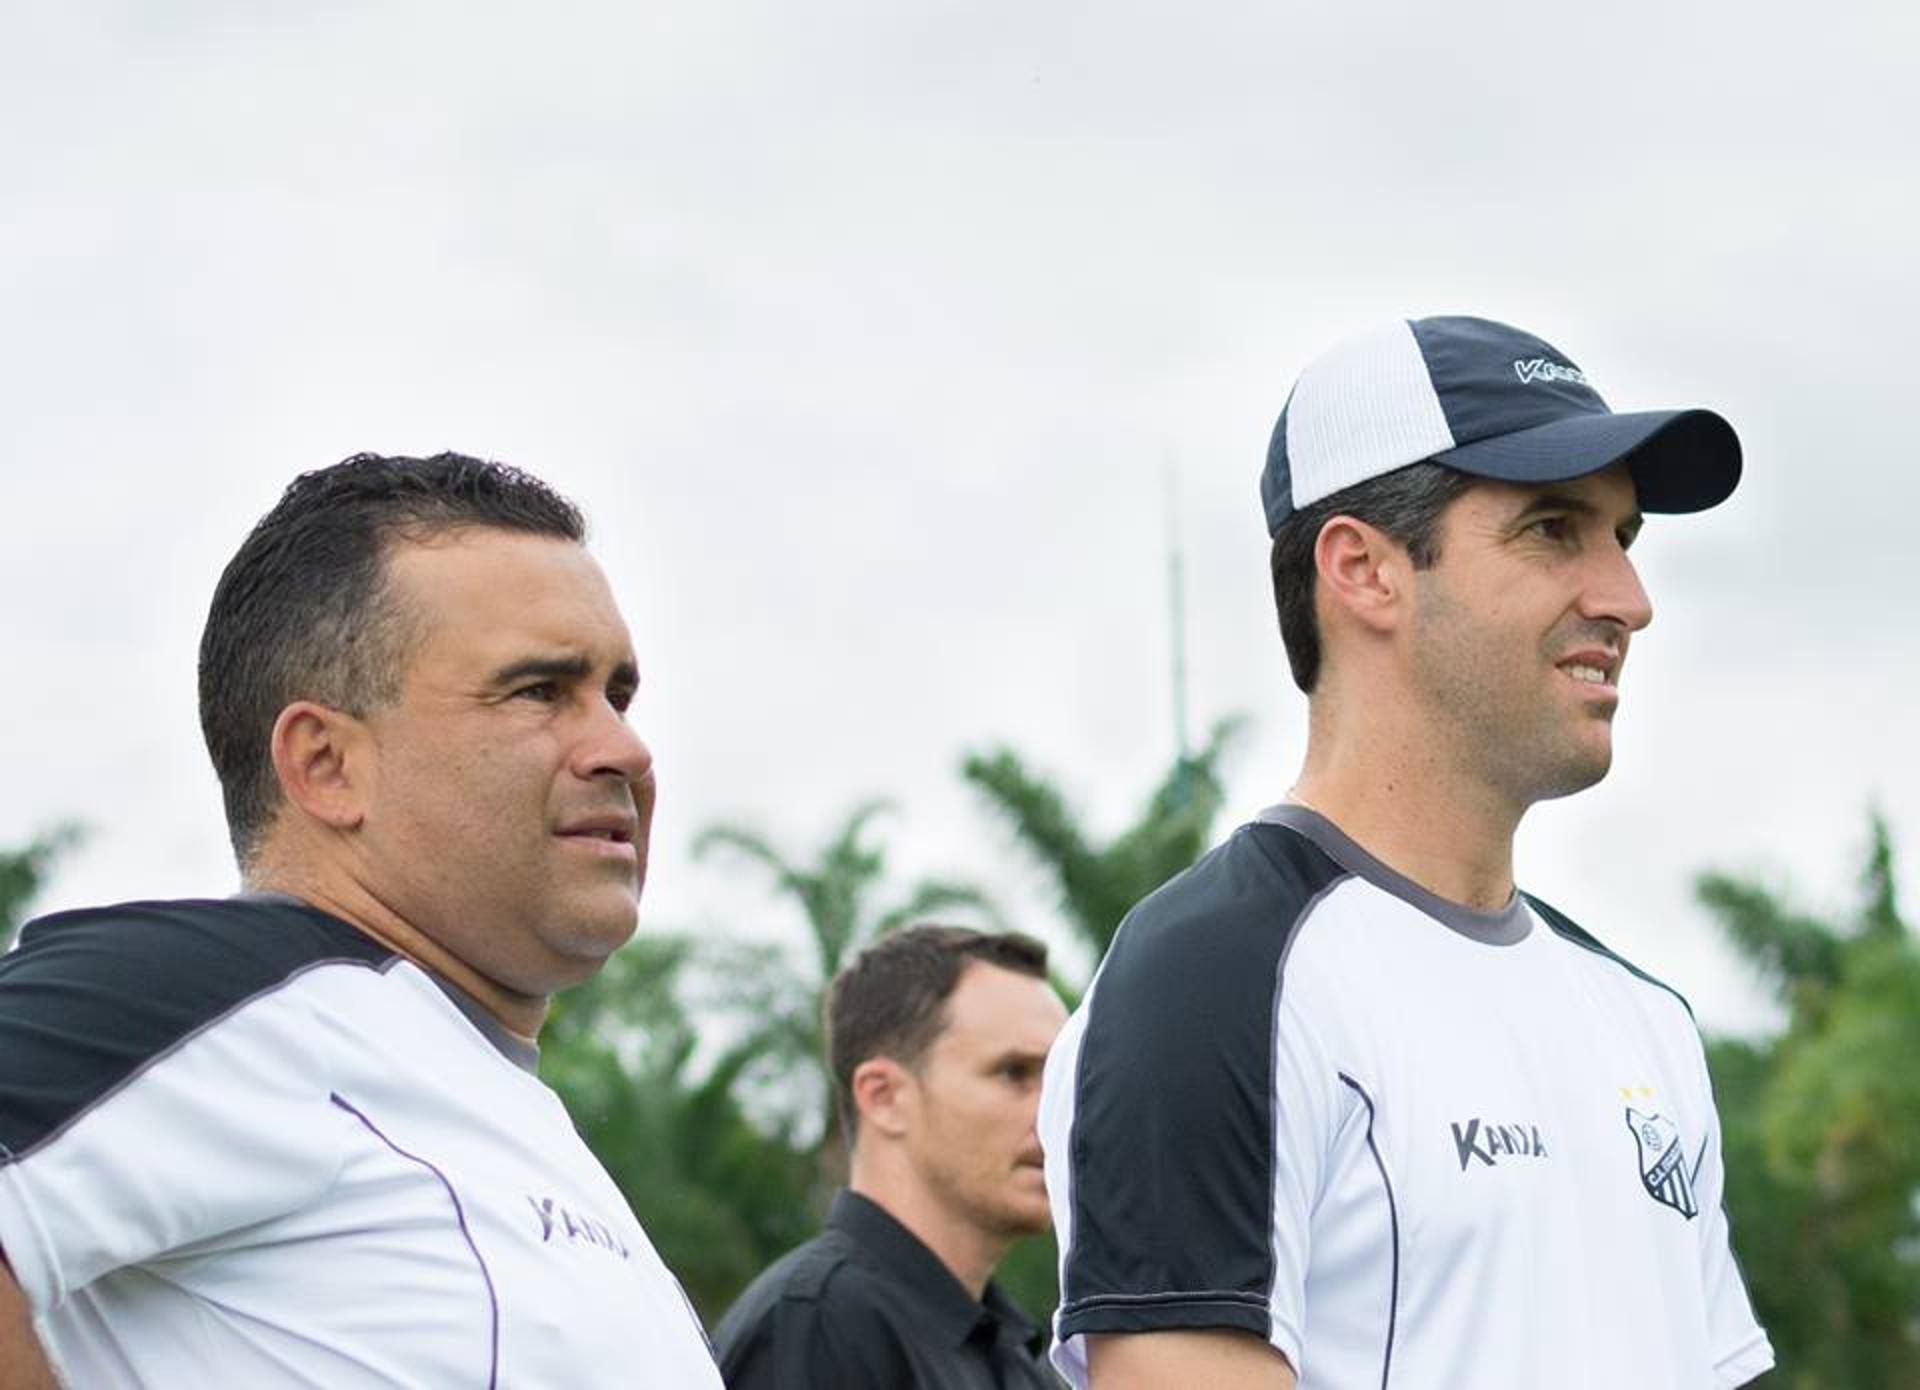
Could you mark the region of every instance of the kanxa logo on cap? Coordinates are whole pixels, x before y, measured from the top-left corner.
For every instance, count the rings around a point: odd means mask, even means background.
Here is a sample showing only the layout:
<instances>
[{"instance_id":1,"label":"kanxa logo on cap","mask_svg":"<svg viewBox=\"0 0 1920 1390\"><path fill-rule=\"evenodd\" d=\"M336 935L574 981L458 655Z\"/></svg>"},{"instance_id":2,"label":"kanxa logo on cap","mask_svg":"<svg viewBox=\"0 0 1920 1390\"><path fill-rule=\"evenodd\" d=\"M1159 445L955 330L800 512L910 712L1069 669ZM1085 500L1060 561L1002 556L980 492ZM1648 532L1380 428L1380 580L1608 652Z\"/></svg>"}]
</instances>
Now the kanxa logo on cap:
<instances>
[{"instance_id":1,"label":"kanxa logo on cap","mask_svg":"<svg viewBox=\"0 0 1920 1390\"><path fill-rule=\"evenodd\" d=\"M1636 1142L1643 1186L1654 1200L1675 1210L1690 1221L1698 1211L1678 1127L1673 1122L1658 1114L1648 1115L1630 1106L1626 1110L1626 1123Z\"/></svg>"},{"instance_id":2,"label":"kanxa logo on cap","mask_svg":"<svg viewBox=\"0 0 1920 1390\"><path fill-rule=\"evenodd\" d=\"M1520 381L1526 384L1537 382L1569 382L1585 386L1591 385L1587 377L1579 368L1537 357L1531 359L1517 360L1512 364Z\"/></svg>"}]
</instances>

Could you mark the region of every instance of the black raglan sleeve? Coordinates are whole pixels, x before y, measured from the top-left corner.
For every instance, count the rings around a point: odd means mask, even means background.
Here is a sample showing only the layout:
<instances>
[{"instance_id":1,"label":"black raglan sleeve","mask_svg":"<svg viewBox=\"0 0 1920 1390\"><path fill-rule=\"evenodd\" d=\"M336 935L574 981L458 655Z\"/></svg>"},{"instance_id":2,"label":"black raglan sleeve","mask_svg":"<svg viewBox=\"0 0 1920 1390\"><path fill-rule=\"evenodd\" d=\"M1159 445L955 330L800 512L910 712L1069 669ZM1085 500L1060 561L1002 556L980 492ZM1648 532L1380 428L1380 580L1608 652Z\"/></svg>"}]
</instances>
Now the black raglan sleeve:
<instances>
[{"instance_id":1,"label":"black raglan sleeve","mask_svg":"<svg viewBox=\"0 0 1920 1390\"><path fill-rule=\"evenodd\" d=\"M1083 1335L1205 1328L1243 1330L1287 1348L1295 1337L1275 1335L1274 1310L1300 1272L1276 1261L1276 1221L1290 1223L1286 1249L1303 1248L1310 1193L1280 1212L1275 1199L1300 1166L1276 1154L1277 1136L1300 1127L1299 1110L1312 1107L1296 1086L1296 1073L1318 1070L1291 1061L1280 1008L1286 958L1297 928L1321 893L1346 875L1304 838L1275 827L1250 826L1137 907L1123 924L1082 1010L1049 1063L1041 1126L1063 1259L1062 1303L1055 1328L1069 1364L1084 1365Z\"/></svg>"}]
</instances>

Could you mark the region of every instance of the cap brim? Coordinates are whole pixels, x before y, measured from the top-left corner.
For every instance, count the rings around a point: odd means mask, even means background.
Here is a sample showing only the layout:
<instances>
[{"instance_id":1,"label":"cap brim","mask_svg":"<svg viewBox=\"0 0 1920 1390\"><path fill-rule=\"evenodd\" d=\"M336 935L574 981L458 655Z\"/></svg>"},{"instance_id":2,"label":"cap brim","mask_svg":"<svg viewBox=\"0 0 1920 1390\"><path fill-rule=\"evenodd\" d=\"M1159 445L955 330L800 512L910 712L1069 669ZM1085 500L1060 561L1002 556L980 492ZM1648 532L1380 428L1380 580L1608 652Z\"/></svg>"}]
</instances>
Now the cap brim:
<instances>
[{"instance_id":1,"label":"cap brim","mask_svg":"<svg viewBox=\"0 0 1920 1390\"><path fill-rule=\"evenodd\" d=\"M1434 454L1433 461L1475 476L1515 482L1549 482L1581 477L1620 462L1626 462L1636 485L1638 507L1645 513L1688 513L1712 508L1735 490L1742 471L1741 445L1731 425L1713 411L1694 409L1620 414L1582 414Z\"/></svg>"}]
</instances>

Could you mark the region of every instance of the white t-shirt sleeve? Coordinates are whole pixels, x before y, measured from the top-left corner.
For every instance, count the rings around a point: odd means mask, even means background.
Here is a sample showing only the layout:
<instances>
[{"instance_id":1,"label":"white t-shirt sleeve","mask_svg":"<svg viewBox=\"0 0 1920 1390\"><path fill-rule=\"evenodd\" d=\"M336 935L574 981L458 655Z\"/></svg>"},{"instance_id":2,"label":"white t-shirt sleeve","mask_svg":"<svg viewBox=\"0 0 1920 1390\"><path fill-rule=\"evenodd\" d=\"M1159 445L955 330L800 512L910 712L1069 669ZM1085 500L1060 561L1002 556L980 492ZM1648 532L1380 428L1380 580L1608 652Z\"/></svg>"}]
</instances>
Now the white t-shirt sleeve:
<instances>
[{"instance_id":1,"label":"white t-shirt sleeve","mask_svg":"<svg viewBox=\"0 0 1920 1390\"><path fill-rule=\"evenodd\" d=\"M290 1042L301 1033L279 1026L280 1019L304 1009L298 998L283 992L255 1001L187 1037L24 1151L0 1155L0 1245L34 1311L41 1315L107 1272L242 1240L248 1227L310 1204L333 1181L345 1151L343 1122L329 1102L324 1069Z\"/></svg>"}]
</instances>

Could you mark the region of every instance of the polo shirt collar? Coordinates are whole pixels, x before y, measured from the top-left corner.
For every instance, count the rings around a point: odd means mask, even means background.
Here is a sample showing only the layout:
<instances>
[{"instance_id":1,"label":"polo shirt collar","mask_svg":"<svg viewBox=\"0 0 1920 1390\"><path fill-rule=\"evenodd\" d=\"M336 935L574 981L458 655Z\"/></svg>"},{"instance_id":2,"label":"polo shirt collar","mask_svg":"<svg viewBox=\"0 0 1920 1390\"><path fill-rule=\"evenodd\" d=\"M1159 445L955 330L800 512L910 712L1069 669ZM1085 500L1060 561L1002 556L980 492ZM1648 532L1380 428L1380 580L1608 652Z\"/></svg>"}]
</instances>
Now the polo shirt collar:
<instances>
[{"instance_id":1,"label":"polo shirt collar","mask_svg":"<svg viewBox=\"0 0 1920 1390\"><path fill-rule=\"evenodd\" d=\"M1038 1330L996 1283L988 1281L982 1300L976 1302L952 1273L924 1243L876 1202L844 1188L834 1196L826 1222L829 1229L841 1231L923 1303L933 1320L930 1331L947 1345L958 1346L982 1334L975 1332L984 1323L994 1339L1004 1339L1037 1351Z\"/></svg>"}]
</instances>

